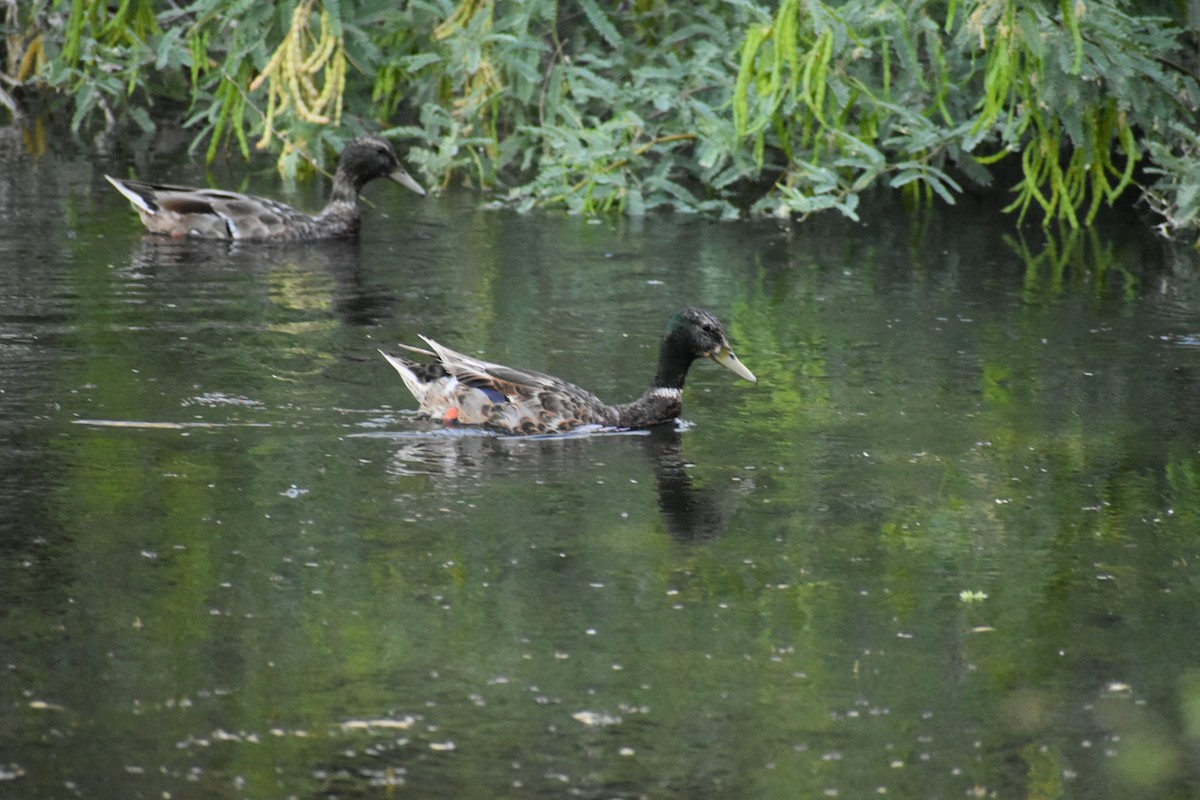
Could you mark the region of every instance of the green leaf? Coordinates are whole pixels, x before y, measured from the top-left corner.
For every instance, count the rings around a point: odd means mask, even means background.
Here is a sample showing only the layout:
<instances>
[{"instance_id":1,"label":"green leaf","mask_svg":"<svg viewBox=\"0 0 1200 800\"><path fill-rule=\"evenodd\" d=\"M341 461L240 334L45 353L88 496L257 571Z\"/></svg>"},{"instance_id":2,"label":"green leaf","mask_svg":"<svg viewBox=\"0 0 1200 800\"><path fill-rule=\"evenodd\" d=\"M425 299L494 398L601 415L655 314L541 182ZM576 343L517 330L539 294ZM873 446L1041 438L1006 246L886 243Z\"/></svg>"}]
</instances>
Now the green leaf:
<instances>
[{"instance_id":1,"label":"green leaf","mask_svg":"<svg viewBox=\"0 0 1200 800\"><path fill-rule=\"evenodd\" d=\"M188 48L181 42L185 29L180 26L168 30L162 37L159 43L155 65L155 69L161 71L169 67L176 67L184 64L184 55L189 53Z\"/></svg>"},{"instance_id":2,"label":"green leaf","mask_svg":"<svg viewBox=\"0 0 1200 800\"><path fill-rule=\"evenodd\" d=\"M138 106L131 106L129 109L130 116L143 132L151 132L155 130L155 124L150 117L149 113L144 107Z\"/></svg>"},{"instance_id":3,"label":"green leaf","mask_svg":"<svg viewBox=\"0 0 1200 800\"><path fill-rule=\"evenodd\" d=\"M611 47L618 48L622 45L622 38L607 16L593 0L577 0L592 26Z\"/></svg>"}]
</instances>

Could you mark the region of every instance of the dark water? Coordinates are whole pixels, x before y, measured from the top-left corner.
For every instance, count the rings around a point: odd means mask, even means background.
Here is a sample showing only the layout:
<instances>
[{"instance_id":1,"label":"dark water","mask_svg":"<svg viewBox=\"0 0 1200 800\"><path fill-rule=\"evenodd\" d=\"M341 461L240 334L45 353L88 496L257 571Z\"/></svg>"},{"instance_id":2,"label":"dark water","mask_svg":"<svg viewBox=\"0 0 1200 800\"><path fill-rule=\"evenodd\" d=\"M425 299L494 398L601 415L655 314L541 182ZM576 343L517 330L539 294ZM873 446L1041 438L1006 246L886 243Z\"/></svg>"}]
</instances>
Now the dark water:
<instances>
[{"instance_id":1,"label":"dark water","mask_svg":"<svg viewBox=\"0 0 1200 800\"><path fill-rule=\"evenodd\" d=\"M231 247L149 239L101 174L131 170L125 158L33 157L11 136L0 148L0 798L426 798L1191 797L1200 791L1200 391L1200 293L1193 262L1127 224L1052 239L970 206L917 217L886 210L861 226L824 216L793 227L659 216L638 222L479 210L478 196L454 193L426 200L377 184L361 242L301 247ZM416 418L399 379L375 351L426 334L452 347L565 376L616 402L641 393L653 371L657 338L669 313L683 304L707 305L727 322L738 353L761 381L753 387L706 363L696 364L685 395L685 425L652 433L519 441L441 431ZM288 192L270 174L223 171L219 181L315 206L323 187ZM142 176L203 182L196 164L139 155Z\"/></svg>"}]
</instances>

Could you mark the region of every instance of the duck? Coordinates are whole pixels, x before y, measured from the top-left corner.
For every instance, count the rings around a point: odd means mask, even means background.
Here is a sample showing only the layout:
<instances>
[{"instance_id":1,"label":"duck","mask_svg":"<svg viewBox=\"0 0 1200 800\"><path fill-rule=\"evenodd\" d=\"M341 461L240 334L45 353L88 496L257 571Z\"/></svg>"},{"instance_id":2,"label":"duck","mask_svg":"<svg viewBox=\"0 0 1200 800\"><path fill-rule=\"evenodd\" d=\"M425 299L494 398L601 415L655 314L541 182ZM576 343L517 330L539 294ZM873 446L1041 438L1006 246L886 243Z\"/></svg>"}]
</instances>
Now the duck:
<instances>
[{"instance_id":1,"label":"duck","mask_svg":"<svg viewBox=\"0 0 1200 800\"><path fill-rule=\"evenodd\" d=\"M342 152L334 178L330 198L322 211L314 216L275 200L223 190L195 188L105 177L133 205L148 231L177 238L191 237L225 240L277 241L301 241L355 236L362 222L359 195L364 186L374 178L387 177L421 196L427 193L404 169L391 143L379 136L365 135L352 140Z\"/></svg>"},{"instance_id":2,"label":"duck","mask_svg":"<svg viewBox=\"0 0 1200 800\"><path fill-rule=\"evenodd\" d=\"M478 426L511 435L561 434L589 425L621 429L643 429L675 421L681 413L684 382L693 361L706 357L753 384L758 379L738 358L731 348L724 326L712 312L696 307L685 307L671 316L662 335L657 370L651 385L636 401L611 406L590 392L560 378L535 371L491 363L456 352L422 335L429 349L400 344L405 350L430 357L420 361L379 351L399 374L419 405L421 414L444 424Z\"/></svg>"}]
</instances>

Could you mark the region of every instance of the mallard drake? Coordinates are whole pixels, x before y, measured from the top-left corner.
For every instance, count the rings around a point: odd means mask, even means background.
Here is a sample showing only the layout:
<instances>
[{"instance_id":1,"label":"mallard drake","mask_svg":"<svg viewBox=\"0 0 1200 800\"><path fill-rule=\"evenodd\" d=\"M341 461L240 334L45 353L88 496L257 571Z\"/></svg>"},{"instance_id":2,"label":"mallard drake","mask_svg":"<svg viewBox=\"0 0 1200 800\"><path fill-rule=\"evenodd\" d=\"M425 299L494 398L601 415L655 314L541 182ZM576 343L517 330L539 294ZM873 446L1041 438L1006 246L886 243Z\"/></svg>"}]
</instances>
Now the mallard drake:
<instances>
[{"instance_id":1,"label":"mallard drake","mask_svg":"<svg viewBox=\"0 0 1200 800\"><path fill-rule=\"evenodd\" d=\"M187 236L213 239L295 241L351 236L358 233L361 216L359 193L370 180L385 176L422 196L426 192L403 168L390 142L377 136L362 136L352 141L342 152L334 178L329 201L320 213L311 215L274 200L227 191L174 186L105 177L137 210L143 223L151 232L179 238Z\"/></svg>"},{"instance_id":2,"label":"mallard drake","mask_svg":"<svg viewBox=\"0 0 1200 800\"><path fill-rule=\"evenodd\" d=\"M430 356L433 360L420 362L379 351L400 374L425 415L448 424L477 425L512 434L540 434L565 432L586 424L622 428L644 428L675 420L682 411L681 394L687 373L694 359L708 357L750 382L758 381L732 351L721 322L709 311L688 306L669 319L661 342L658 369L651 386L639 399L626 404L608 405L586 390L561 379L538 372L494 364L455 352L422 335L430 350L403 345L404 349Z\"/></svg>"}]
</instances>

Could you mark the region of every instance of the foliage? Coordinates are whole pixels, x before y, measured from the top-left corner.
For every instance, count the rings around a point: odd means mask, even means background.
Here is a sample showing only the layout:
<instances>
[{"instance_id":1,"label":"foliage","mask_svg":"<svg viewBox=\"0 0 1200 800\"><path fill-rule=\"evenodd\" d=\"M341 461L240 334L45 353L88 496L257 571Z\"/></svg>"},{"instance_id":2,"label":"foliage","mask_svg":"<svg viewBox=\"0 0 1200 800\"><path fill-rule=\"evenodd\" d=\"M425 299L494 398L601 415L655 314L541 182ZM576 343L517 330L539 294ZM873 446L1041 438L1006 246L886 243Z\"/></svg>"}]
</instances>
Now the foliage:
<instances>
[{"instance_id":1,"label":"foliage","mask_svg":"<svg viewBox=\"0 0 1200 800\"><path fill-rule=\"evenodd\" d=\"M9 82L29 88L37 81L70 112L73 129L131 122L147 130L169 118L170 101L187 104L186 123L210 160L231 144L248 157L251 141L279 152L281 171L295 173L302 154L320 165L359 127L377 127L416 139L410 157L432 183L464 182L500 192L501 201L520 207L563 206L578 213L617 210L636 215L658 208L736 216L745 212L802 215L831 208L855 218L862 193L880 185L903 190L915 201L955 199L1003 180L1014 194L1008 210L1080 227L1136 186L1169 232L1200 228L1200 171L1194 113L1200 90L1193 76L1196 25L1178 3L992 0L799 0L681 4L659 0L550 2L331 0L268 4L239 0L200 0L161 8L147 0L123 0L117 4L40 0L6 23Z\"/></svg>"}]
</instances>

